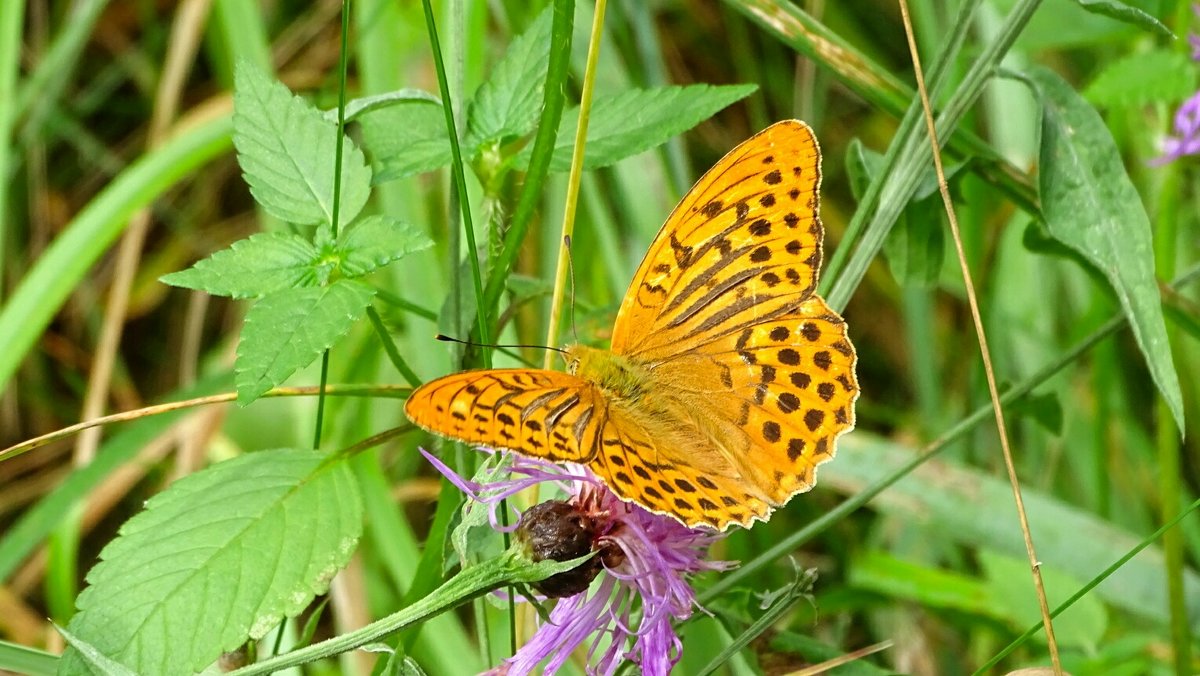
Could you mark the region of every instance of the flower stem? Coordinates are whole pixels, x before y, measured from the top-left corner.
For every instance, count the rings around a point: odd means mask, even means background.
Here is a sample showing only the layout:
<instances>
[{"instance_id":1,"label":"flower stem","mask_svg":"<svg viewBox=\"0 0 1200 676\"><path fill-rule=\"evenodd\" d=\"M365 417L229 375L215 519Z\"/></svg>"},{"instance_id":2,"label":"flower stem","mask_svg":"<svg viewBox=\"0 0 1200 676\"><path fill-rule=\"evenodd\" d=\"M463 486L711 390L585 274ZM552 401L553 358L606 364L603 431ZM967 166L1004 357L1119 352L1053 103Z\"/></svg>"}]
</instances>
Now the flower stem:
<instances>
[{"instance_id":1,"label":"flower stem","mask_svg":"<svg viewBox=\"0 0 1200 676\"><path fill-rule=\"evenodd\" d=\"M535 582L560 572L573 569L589 557L585 557L565 562L546 561L531 563L519 544L499 556L463 570L428 595L399 611L359 629L285 654L276 656L231 672L231 676L249 676L266 674L337 655L381 639L394 632L437 615L481 595L509 584Z\"/></svg>"}]
</instances>

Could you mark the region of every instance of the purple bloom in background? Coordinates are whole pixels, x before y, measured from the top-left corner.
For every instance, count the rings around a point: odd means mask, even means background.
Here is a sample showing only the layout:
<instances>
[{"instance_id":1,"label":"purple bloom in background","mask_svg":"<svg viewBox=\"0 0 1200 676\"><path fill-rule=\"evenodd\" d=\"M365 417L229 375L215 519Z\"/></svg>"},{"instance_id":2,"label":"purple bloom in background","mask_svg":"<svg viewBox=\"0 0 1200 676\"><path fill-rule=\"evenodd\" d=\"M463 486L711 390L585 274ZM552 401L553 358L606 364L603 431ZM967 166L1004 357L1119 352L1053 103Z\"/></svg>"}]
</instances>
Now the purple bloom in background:
<instances>
[{"instance_id":1,"label":"purple bloom in background","mask_svg":"<svg viewBox=\"0 0 1200 676\"><path fill-rule=\"evenodd\" d=\"M1174 123L1174 135L1168 136L1164 142L1163 155L1150 162L1157 167L1188 155L1200 154L1200 92L1197 92L1180 106L1176 113Z\"/></svg>"},{"instance_id":2,"label":"purple bloom in background","mask_svg":"<svg viewBox=\"0 0 1200 676\"><path fill-rule=\"evenodd\" d=\"M1151 161L1151 165L1160 166L1188 155L1200 154L1200 90L1181 105L1174 117L1173 134L1165 139L1161 156ZM1188 35L1193 60L1200 62L1200 35L1193 33ZM1193 10L1200 19L1200 4L1193 4Z\"/></svg>"},{"instance_id":3,"label":"purple bloom in background","mask_svg":"<svg viewBox=\"0 0 1200 676\"><path fill-rule=\"evenodd\" d=\"M733 564L705 560L707 549L723 535L714 531L689 528L674 520L620 500L585 468L573 464L564 468L549 462L512 455L508 478L483 485L463 479L427 452L425 456L459 488L491 510L491 524L496 527L495 511L500 501L535 484L548 482L562 488L577 511L587 517L595 530L594 548L604 566L600 581L589 590L558 600L547 621L519 651L490 673L516 675L532 674L545 661L544 673L555 673L584 641L593 636L588 652L588 672L594 674L613 675L624 659L638 663L644 676L666 676L680 657L683 643L673 629L673 622L686 619L698 608L687 576L698 572L729 569Z\"/></svg>"}]
</instances>

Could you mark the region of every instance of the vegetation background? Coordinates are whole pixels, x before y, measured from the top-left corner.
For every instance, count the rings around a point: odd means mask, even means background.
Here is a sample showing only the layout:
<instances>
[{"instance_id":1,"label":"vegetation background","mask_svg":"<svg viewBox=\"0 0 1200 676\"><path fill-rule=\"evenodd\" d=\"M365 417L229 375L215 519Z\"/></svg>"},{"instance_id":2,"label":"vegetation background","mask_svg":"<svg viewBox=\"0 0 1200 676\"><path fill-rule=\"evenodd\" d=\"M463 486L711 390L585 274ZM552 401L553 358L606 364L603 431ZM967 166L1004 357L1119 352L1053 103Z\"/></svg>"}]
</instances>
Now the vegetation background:
<instances>
[{"instance_id":1,"label":"vegetation background","mask_svg":"<svg viewBox=\"0 0 1200 676\"><path fill-rule=\"evenodd\" d=\"M758 89L669 143L584 175L576 220L573 322L581 340L603 341L632 272L670 209L694 179L731 147L775 120L801 117L816 129L825 155L822 203L828 259L857 251L829 273L860 355L858 424L815 487L764 524L731 534L713 556L752 563L744 573L695 580L711 616L687 625L679 673L698 673L762 615L761 594L792 585L798 570L816 569L817 582L720 668L733 673L782 673L887 640L892 647L833 673L966 673L980 667L1040 618L960 275L928 163L923 121L902 116L915 102L913 72L897 2L613 0L605 23L595 97L674 84L755 84ZM1199 263L1196 156L1156 163L1179 106L1197 91L1199 16L1188 2L1146 0L1133 12L1119 2L911 0L913 27L928 73L948 45L961 46L941 68L947 83L933 94L936 111L966 103L945 160L1000 385L1008 392L1009 433L1052 609L1194 502L1200 483L1197 448L1200 312L1195 288L1169 285ZM0 445L7 446L104 414L233 389L232 364L247 303L169 287L158 279L253 233L288 229L255 205L237 163L229 130L234 63L248 61L324 110L338 105L341 2L40 0L0 5L0 278L5 306L0 315ZM312 446L317 398L283 397L148 416L44 445L0 463L0 666L48 674L72 616L85 575L122 524L172 481L223 460L261 449ZM396 610L441 578L422 545L445 538L451 496L414 450L431 439L411 432L352 459L366 525L357 551L325 597L289 626L288 643L341 633ZM1077 601L1054 622L1064 666L1073 674L1195 673L1200 610L1200 518L1186 519ZM378 183L367 209L417 226L435 245L373 276L378 314L407 365L423 380L458 369L460 353L432 340L437 330L467 335L457 318L441 317L448 292L469 282L450 173L441 168ZM439 93L421 3L359 0L350 4L348 94L353 98L412 88ZM1049 67L1100 113L1141 203L1078 167L1038 173L1048 117L1024 75ZM434 3L453 102L459 111L545 4L448 0ZM505 342L543 343L568 174L552 170L502 303ZM412 656L431 674L469 673L499 662L508 643L505 610L481 604L437 617L409 641ZM380 387L375 397L327 398L321 448L338 449L404 422L400 402ZM1141 254L1154 257L1170 343L1148 347L1120 322L1121 296ZM364 320L330 353L329 383L408 385ZM1116 257L1109 268L1071 248L1043 216L1047 188L1094 183L1101 202L1077 207L1075 229L1104 239ZM493 254L521 193L519 179L484 186L468 171L479 239ZM577 101L594 5L581 0L576 11L567 99ZM998 670L1050 663L1040 632L1001 660ZM307 667L313 673L369 673L375 658L362 652ZM402 128L371 144L370 131L351 126L380 175L386 164L372 150L405 147ZM925 177L913 196L887 187L889 175ZM320 361L287 380L289 386L319 383ZM975 66L1001 56L1001 77L976 78ZM899 164L879 169L890 144L896 144ZM915 128L919 143L904 145L903 130Z\"/></svg>"}]
</instances>

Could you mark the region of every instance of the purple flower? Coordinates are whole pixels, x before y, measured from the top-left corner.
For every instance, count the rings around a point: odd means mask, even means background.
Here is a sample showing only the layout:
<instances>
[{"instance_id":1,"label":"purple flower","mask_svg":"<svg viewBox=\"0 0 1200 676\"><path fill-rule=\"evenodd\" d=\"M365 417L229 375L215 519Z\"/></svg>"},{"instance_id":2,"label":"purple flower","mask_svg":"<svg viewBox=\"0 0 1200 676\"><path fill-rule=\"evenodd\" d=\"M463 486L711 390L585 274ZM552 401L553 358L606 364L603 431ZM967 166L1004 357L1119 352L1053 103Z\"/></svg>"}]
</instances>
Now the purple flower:
<instances>
[{"instance_id":1,"label":"purple flower","mask_svg":"<svg viewBox=\"0 0 1200 676\"><path fill-rule=\"evenodd\" d=\"M1180 106L1174 118L1173 134L1165 139L1163 145L1163 154L1149 163L1153 166L1161 166L1184 156L1200 154L1200 91L1198 91ZM1191 58L1196 61L1200 61L1200 35L1193 33L1188 37L1192 52ZM1193 10L1200 19L1200 4L1193 4Z\"/></svg>"},{"instance_id":2,"label":"purple flower","mask_svg":"<svg viewBox=\"0 0 1200 676\"><path fill-rule=\"evenodd\" d=\"M705 560L708 547L723 535L712 530L689 528L670 518L620 500L587 469L577 465L562 467L548 462L511 454L508 477L483 485L463 479L434 457L422 451L426 458L471 498L489 507L491 524L496 527L495 511L501 500L537 483L552 483L563 490L576 510L588 520L594 534L593 546L603 564L600 581L589 590L560 600L532 638L511 657L490 673L516 675L534 673L544 662L543 673L554 674L586 639L592 638L588 654L588 673L613 675L623 660L633 660L646 676L666 676L679 658L683 647L672 623L686 619L699 607L686 576L703 571L726 570L734 564Z\"/></svg>"},{"instance_id":3,"label":"purple flower","mask_svg":"<svg viewBox=\"0 0 1200 676\"><path fill-rule=\"evenodd\" d=\"M1192 32L1189 36L1189 40L1192 50L1192 59L1196 61L1200 61L1200 36ZM1200 19L1200 4L1193 4L1192 8L1198 19Z\"/></svg>"},{"instance_id":4,"label":"purple flower","mask_svg":"<svg viewBox=\"0 0 1200 676\"><path fill-rule=\"evenodd\" d=\"M1174 135L1167 137L1164 142L1163 155L1150 162L1155 166L1160 166L1186 155L1200 154L1200 92L1197 92L1180 106L1175 116L1174 123Z\"/></svg>"}]
</instances>

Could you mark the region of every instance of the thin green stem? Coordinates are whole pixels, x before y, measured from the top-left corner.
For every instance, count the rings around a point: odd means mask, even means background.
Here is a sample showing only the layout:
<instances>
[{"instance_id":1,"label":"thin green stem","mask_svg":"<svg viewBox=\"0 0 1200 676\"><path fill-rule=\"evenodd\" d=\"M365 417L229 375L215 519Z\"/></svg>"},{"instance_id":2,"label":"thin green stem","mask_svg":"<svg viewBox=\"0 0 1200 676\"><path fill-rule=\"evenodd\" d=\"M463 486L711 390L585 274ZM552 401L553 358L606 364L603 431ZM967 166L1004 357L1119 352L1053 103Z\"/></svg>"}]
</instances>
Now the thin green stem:
<instances>
[{"instance_id":1,"label":"thin green stem","mask_svg":"<svg viewBox=\"0 0 1200 676\"><path fill-rule=\"evenodd\" d=\"M564 212L559 241L560 245L550 309L546 341L547 346L558 345L558 332L567 283L570 254L568 243L574 232L576 211L583 168L588 126L592 102L597 64L602 38L604 19L607 4L607 0L597 0L595 6L582 89L578 124L575 137L564 208ZM544 355L543 368L552 369L556 353L548 349Z\"/></svg>"},{"instance_id":2,"label":"thin green stem","mask_svg":"<svg viewBox=\"0 0 1200 676\"><path fill-rule=\"evenodd\" d=\"M564 562L548 560L537 563L530 562L519 548L513 548L494 558L464 569L437 589L404 609L361 628L316 644L230 672L233 676L252 676L270 673L331 657L381 639L388 635L419 622L425 621L474 598L506 585L537 582L555 574L573 569L585 562L590 555Z\"/></svg>"},{"instance_id":3,"label":"thin green stem","mask_svg":"<svg viewBox=\"0 0 1200 676\"><path fill-rule=\"evenodd\" d=\"M434 311L411 302L381 287L374 287L377 297L384 302L399 308L405 311L433 322L438 321L438 314Z\"/></svg>"},{"instance_id":4,"label":"thin green stem","mask_svg":"<svg viewBox=\"0 0 1200 676\"><path fill-rule=\"evenodd\" d=\"M378 313L373 306L368 306L367 311L368 318L380 339L380 343L392 364L412 387L418 387L422 382L418 375L414 372L400 353L391 336Z\"/></svg>"},{"instance_id":5,"label":"thin green stem","mask_svg":"<svg viewBox=\"0 0 1200 676\"><path fill-rule=\"evenodd\" d=\"M439 589L399 611L359 629L341 635L231 672L234 676L252 676L270 673L331 657L362 646L416 623L426 620L473 598L498 588L514 576L515 560L513 554L506 554L462 571L442 585Z\"/></svg>"},{"instance_id":6,"label":"thin green stem","mask_svg":"<svg viewBox=\"0 0 1200 676\"><path fill-rule=\"evenodd\" d=\"M348 55L348 37L350 16L349 0L343 0L342 6L338 82L339 93L337 131L335 139L334 176L334 189L331 220L332 238L336 239L339 233L343 151L345 136L346 82ZM322 355L316 416L314 423L314 435L313 446L314 450L320 448L326 402L325 387L328 381L330 356L330 349L325 349Z\"/></svg>"},{"instance_id":7,"label":"thin green stem","mask_svg":"<svg viewBox=\"0 0 1200 676\"><path fill-rule=\"evenodd\" d=\"M440 91L452 155L451 171L463 220L463 228L468 244L468 260L475 289L479 342L486 346L491 343L488 317L490 304L483 302L485 297L465 176L464 166L447 76L435 20L430 0L422 0L429 38ZM484 367L491 367L491 349L483 346L481 354Z\"/></svg>"},{"instance_id":8,"label":"thin green stem","mask_svg":"<svg viewBox=\"0 0 1200 676\"><path fill-rule=\"evenodd\" d=\"M541 199L541 191L549 171L549 167L566 98L566 83L569 70L575 1L571 0L554 0L553 11L550 57L543 94L543 107L527 173L521 194L513 214L512 223L505 235L503 250L490 271L483 304L490 309L498 307L499 299L505 288L507 277L515 261ZM480 340L486 342L481 333Z\"/></svg>"}]
</instances>

